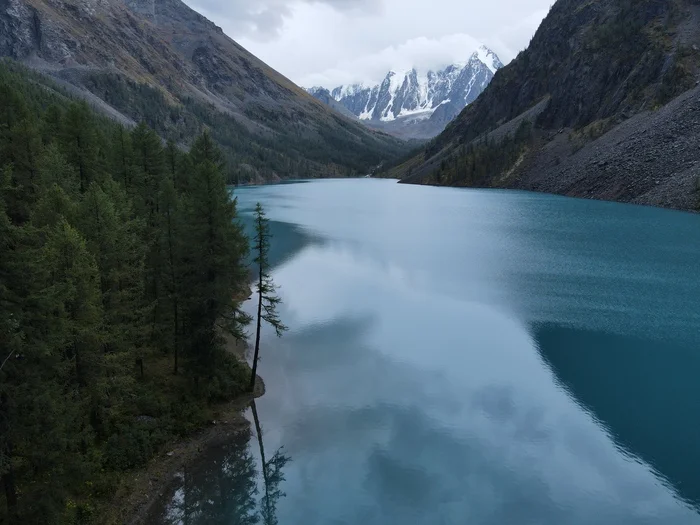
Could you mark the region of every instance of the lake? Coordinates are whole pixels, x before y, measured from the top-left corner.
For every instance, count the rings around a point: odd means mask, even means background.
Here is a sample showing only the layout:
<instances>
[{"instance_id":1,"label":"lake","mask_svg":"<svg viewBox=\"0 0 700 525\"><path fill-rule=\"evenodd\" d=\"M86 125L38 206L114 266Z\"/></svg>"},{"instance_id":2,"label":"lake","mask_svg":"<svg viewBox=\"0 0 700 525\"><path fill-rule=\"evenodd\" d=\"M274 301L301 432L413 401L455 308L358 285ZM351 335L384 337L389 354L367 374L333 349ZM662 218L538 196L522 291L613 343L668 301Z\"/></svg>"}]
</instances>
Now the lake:
<instances>
[{"instance_id":1,"label":"lake","mask_svg":"<svg viewBox=\"0 0 700 525\"><path fill-rule=\"evenodd\" d=\"M268 392L255 404L263 439L256 432L210 451L178 480L152 519L161 523L277 523L281 525L516 524L700 524L700 228L700 216L657 209L520 192L422 187L371 180L333 180L238 189L239 210L247 222L257 200L263 203L272 222L274 275L284 301L281 314L290 331L278 340L270 329L263 334L260 368ZM268 467L261 469L261 447Z\"/></svg>"}]
</instances>

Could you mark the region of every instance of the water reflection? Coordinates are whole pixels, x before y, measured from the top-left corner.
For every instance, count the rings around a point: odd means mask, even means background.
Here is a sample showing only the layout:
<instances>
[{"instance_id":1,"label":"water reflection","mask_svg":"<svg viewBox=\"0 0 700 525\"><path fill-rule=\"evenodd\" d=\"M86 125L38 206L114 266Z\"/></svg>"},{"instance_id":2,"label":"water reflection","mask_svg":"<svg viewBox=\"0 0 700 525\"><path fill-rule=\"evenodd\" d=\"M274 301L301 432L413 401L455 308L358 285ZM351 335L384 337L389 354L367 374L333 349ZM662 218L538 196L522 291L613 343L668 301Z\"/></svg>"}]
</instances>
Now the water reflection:
<instances>
[{"instance_id":1,"label":"water reflection","mask_svg":"<svg viewBox=\"0 0 700 525\"><path fill-rule=\"evenodd\" d=\"M168 499L152 509L148 523L158 523L164 525L208 525L212 524L229 525L252 525L260 523L264 525L276 525L278 521L276 511L279 500L285 496L281 486L285 479L283 471L290 459L281 449L277 450L270 459L266 459L262 433L256 405L253 400L251 407L254 418L256 438L255 442L250 430L241 431L233 435L223 443L210 449L192 465L178 474L170 492ZM251 445L257 441L257 450L253 451ZM255 457L256 451L260 461Z\"/></svg>"},{"instance_id":2,"label":"water reflection","mask_svg":"<svg viewBox=\"0 0 700 525\"><path fill-rule=\"evenodd\" d=\"M262 201L274 221L279 249L274 276L284 298L283 317L292 330L281 340L263 331L261 372L268 388L251 417L267 431L250 433L250 452L257 462L254 519L279 520L283 525L339 523L369 525L499 524L640 525L700 523L697 513L676 496L695 501L700 487L692 468L700 465L696 424L700 359L687 354L700 342L700 283L696 271L700 253L700 221L691 215L526 194L402 187L383 181L336 181L283 187L269 187L241 192L244 211ZM267 454L283 444L295 461L276 468ZM245 521L231 514L229 524ZM267 451L256 438L264 435Z\"/></svg>"},{"instance_id":3,"label":"water reflection","mask_svg":"<svg viewBox=\"0 0 700 525\"><path fill-rule=\"evenodd\" d=\"M270 247L269 260L270 264L273 269L285 263L308 246L320 245L324 243L319 237L295 225L287 223L271 220L269 224L271 233L274 240ZM252 239L254 236L254 223L251 215L247 214L241 216L240 220L248 236ZM249 254L250 261L252 264L253 253Z\"/></svg>"},{"instance_id":4,"label":"water reflection","mask_svg":"<svg viewBox=\"0 0 700 525\"><path fill-rule=\"evenodd\" d=\"M280 485L285 479L283 473L283 469L290 460L290 458L284 454L281 449L277 450L270 460L267 462L264 450L263 435L258 414L255 399L251 403L251 407L255 425L263 475L264 485L264 494L261 505L261 513L264 525L276 525L278 522L276 515L277 504L281 497L286 496L280 489Z\"/></svg>"},{"instance_id":5,"label":"water reflection","mask_svg":"<svg viewBox=\"0 0 700 525\"><path fill-rule=\"evenodd\" d=\"M698 506L700 502L697 467L700 463L700 388L697 374L700 369L700 355L694 347L667 341L657 341L602 332L587 331L563 326L543 324L535 327L534 332L539 350L558 377L578 400L594 413L609 429L618 444L648 463L671 481L682 497Z\"/></svg>"},{"instance_id":6,"label":"water reflection","mask_svg":"<svg viewBox=\"0 0 700 525\"><path fill-rule=\"evenodd\" d=\"M186 468L178 477L172 490L173 496L164 508L157 508L151 521L169 525L227 524L234 523L245 525L258 523L256 469L255 462L248 445L250 432L242 432L235 435L231 441L211 450L194 465Z\"/></svg>"}]
</instances>

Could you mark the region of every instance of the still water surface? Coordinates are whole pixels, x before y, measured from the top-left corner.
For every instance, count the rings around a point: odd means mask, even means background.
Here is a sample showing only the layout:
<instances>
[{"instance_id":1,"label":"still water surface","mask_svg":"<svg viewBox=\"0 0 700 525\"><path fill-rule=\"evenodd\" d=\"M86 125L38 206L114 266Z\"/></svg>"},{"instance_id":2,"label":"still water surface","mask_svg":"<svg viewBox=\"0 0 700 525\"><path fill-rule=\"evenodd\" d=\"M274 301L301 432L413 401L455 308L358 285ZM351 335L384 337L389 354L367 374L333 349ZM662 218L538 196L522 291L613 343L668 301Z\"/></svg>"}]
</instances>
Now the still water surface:
<instances>
[{"instance_id":1,"label":"still water surface","mask_svg":"<svg viewBox=\"0 0 700 525\"><path fill-rule=\"evenodd\" d=\"M255 432L210 451L197 466L184 472L153 518L161 523L277 523L281 525L508 524L700 524L697 506L700 502L700 217L679 212L526 193L403 186L390 181L346 180L259 187L237 191L240 209L248 222L255 203L261 200L273 222L275 277L285 301L281 316L291 330L279 341L271 331L264 334L260 369L268 393L256 403L263 440ZM261 444L268 468L261 469Z\"/></svg>"}]
</instances>

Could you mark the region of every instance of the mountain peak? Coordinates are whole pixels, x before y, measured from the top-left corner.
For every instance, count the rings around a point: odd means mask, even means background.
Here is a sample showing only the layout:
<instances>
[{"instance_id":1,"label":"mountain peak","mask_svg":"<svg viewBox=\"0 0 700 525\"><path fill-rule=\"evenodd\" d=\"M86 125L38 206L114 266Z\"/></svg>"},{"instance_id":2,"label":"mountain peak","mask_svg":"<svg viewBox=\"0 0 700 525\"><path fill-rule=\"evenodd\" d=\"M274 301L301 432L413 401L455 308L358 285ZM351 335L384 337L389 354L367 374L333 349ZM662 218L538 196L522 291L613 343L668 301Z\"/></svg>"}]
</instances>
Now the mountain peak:
<instances>
[{"instance_id":1,"label":"mountain peak","mask_svg":"<svg viewBox=\"0 0 700 525\"><path fill-rule=\"evenodd\" d=\"M474 54L478 60L485 64L491 71L495 74L497 70L503 67L503 64L497 55L489 48L484 45L481 45Z\"/></svg>"},{"instance_id":2,"label":"mountain peak","mask_svg":"<svg viewBox=\"0 0 700 525\"><path fill-rule=\"evenodd\" d=\"M437 134L467 105L476 99L503 65L496 54L485 46L480 46L466 62L450 64L440 70L423 72L414 67L408 70L390 69L380 84L375 85L355 84L340 86L330 90L333 99L365 123L379 125L384 131L393 132L392 127L401 127L401 136L413 136L428 138ZM405 123L417 124L433 119L430 126L420 125L415 134L405 132ZM323 99L316 87L308 91L321 101Z\"/></svg>"}]
</instances>

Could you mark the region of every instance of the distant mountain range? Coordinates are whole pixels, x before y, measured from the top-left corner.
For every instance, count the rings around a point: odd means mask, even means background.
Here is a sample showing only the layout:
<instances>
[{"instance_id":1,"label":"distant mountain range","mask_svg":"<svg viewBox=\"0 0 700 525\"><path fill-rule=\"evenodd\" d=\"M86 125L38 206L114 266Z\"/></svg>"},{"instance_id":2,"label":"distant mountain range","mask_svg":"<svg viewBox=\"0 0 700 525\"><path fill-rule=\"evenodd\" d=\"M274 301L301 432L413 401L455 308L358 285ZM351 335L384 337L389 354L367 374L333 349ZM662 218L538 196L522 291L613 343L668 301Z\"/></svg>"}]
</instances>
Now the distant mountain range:
<instances>
[{"instance_id":1,"label":"distant mountain range","mask_svg":"<svg viewBox=\"0 0 700 525\"><path fill-rule=\"evenodd\" d=\"M347 115L352 115L371 127L405 138L430 138L438 134L468 105L474 101L488 85L496 72L503 64L495 53L482 45L470 57L466 62L452 64L441 70L422 73L414 69L401 73L389 71L382 83L374 85L355 84L337 87L331 90L318 86L306 90L314 97Z\"/></svg>"}]
</instances>

